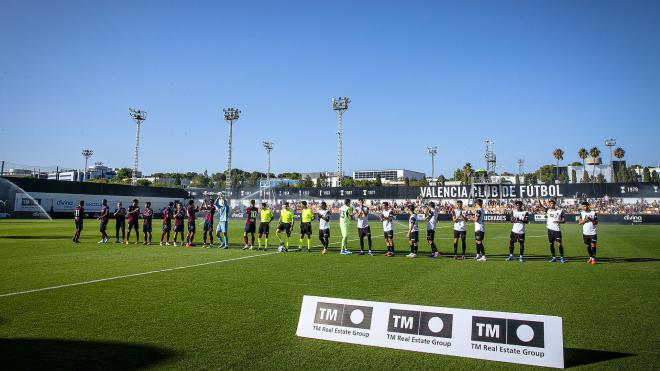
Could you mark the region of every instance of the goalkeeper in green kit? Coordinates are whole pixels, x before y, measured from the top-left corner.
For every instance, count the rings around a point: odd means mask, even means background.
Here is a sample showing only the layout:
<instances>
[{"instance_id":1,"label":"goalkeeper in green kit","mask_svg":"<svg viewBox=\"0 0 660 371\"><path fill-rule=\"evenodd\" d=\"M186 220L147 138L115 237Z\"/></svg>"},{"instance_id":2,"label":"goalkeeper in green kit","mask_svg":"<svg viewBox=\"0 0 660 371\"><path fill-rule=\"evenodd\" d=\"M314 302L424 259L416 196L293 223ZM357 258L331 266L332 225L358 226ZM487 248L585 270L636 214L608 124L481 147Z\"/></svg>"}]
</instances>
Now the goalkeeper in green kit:
<instances>
[{"instance_id":1,"label":"goalkeeper in green kit","mask_svg":"<svg viewBox=\"0 0 660 371\"><path fill-rule=\"evenodd\" d=\"M350 227L350 222L353 217L353 209L350 204L350 199L344 199L344 205L340 207L339 213L340 218L339 223L342 237L341 246L341 255L348 255L352 253L347 248L349 225Z\"/></svg>"}]
</instances>

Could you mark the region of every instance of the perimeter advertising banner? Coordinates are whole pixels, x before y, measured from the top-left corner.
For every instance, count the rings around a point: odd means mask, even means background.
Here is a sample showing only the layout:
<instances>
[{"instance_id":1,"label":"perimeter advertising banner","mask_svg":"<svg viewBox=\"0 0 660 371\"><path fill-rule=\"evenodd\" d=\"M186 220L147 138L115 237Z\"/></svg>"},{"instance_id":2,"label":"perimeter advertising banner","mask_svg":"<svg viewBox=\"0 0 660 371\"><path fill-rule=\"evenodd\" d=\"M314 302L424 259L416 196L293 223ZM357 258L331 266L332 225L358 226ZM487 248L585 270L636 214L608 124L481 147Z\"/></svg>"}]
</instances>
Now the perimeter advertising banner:
<instances>
[{"instance_id":1,"label":"perimeter advertising banner","mask_svg":"<svg viewBox=\"0 0 660 371\"><path fill-rule=\"evenodd\" d=\"M429 353L548 367L564 368L562 318L551 316L485 311L354 300L311 296L304 296L296 335L301 337Z\"/></svg>"},{"instance_id":2,"label":"perimeter advertising banner","mask_svg":"<svg viewBox=\"0 0 660 371\"><path fill-rule=\"evenodd\" d=\"M507 199L564 197L569 198L598 198L607 196L621 198L660 198L660 185L651 183L622 184L610 183L596 183L592 184L535 184L525 185L503 184L488 184L445 186L430 186L408 187L404 186L380 187L292 188L273 188L273 194L277 200L286 199L290 200L303 199L328 199L359 198L391 200L400 199L415 199L419 197L426 199L470 199L474 198L493 199ZM265 193L265 189L253 188L232 189L232 198L237 199L261 198Z\"/></svg>"}]
</instances>

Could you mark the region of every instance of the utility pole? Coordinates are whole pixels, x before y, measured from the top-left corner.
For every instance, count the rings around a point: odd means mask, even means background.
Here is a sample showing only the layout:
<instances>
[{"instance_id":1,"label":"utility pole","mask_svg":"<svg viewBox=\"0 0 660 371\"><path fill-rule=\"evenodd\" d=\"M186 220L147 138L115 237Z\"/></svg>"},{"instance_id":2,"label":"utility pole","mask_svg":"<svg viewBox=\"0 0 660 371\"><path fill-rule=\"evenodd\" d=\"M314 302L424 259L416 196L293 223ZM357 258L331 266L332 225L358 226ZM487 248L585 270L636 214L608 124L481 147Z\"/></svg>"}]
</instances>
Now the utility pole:
<instances>
[{"instance_id":1,"label":"utility pole","mask_svg":"<svg viewBox=\"0 0 660 371\"><path fill-rule=\"evenodd\" d=\"M241 111L237 109L233 108L226 108L228 109L223 109L224 117L229 126L228 139L227 152L228 150L227 161L226 190L226 197L230 202L231 198L231 187L232 155L232 143L233 123L238 120L241 113Z\"/></svg>"},{"instance_id":2,"label":"utility pole","mask_svg":"<svg viewBox=\"0 0 660 371\"><path fill-rule=\"evenodd\" d=\"M338 147L337 170L338 186L341 187L342 181L344 175L343 170L343 156L342 133L342 121L343 113L348 109L349 103L352 101L347 97L340 97L338 98L332 98L332 108L338 115Z\"/></svg>"},{"instance_id":3,"label":"utility pole","mask_svg":"<svg viewBox=\"0 0 660 371\"><path fill-rule=\"evenodd\" d=\"M146 118L146 112L138 109L129 108L129 112L131 117L136 123L136 137L134 155L134 159L131 184L134 186L137 185L138 159L139 152L140 130L141 124Z\"/></svg>"}]
</instances>

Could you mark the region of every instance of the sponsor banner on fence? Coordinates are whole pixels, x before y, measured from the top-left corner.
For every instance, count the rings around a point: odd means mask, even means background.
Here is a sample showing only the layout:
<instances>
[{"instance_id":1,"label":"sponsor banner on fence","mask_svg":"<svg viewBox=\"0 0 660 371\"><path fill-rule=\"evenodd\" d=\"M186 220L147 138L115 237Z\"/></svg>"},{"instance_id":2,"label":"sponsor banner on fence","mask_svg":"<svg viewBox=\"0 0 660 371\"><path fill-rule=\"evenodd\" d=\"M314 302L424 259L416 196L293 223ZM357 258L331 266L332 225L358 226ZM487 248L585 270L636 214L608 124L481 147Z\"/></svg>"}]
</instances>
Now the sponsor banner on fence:
<instances>
[{"instance_id":1,"label":"sponsor banner on fence","mask_svg":"<svg viewBox=\"0 0 660 371\"><path fill-rule=\"evenodd\" d=\"M406 350L522 364L560 368L564 368L562 318L551 316L473 310L354 300L310 296L304 296L296 335L302 337Z\"/></svg>"}]
</instances>

